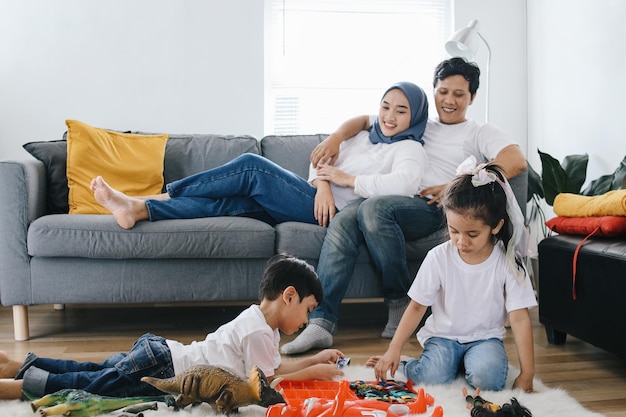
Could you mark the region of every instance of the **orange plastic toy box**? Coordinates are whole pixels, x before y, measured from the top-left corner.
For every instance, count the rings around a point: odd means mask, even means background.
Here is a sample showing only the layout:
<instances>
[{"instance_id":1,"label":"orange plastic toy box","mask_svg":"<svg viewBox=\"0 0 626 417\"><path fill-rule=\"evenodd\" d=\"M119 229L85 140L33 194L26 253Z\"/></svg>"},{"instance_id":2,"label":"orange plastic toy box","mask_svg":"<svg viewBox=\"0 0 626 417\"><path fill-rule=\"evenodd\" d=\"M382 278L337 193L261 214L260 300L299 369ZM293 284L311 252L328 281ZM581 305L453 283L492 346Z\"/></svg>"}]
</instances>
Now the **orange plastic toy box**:
<instances>
[{"instance_id":1,"label":"orange plastic toy box","mask_svg":"<svg viewBox=\"0 0 626 417\"><path fill-rule=\"evenodd\" d=\"M410 414L423 414L427 412L428 407L434 405L434 398L425 392L421 387L416 393L409 381L404 388L391 391L388 386L380 386L378 382L366 381L354 381L343 380L339 381L281 381L276 388L282 392L287 404L278 404L268 407L265 417L361 417L365 415L377 417L398 417ZM437 405L430 417L443 417L443 408Z\"/></svg>"}]
</instances>

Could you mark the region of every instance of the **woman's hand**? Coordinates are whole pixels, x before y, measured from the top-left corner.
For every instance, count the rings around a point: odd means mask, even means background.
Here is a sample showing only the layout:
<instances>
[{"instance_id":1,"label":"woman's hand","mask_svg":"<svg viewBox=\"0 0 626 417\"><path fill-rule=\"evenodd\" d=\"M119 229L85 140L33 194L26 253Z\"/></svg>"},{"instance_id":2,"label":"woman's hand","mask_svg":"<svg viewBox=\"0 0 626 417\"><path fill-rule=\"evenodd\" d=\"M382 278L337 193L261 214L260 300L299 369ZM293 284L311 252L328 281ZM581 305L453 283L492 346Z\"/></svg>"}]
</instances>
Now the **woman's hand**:
<instances>
[{"instance_id":1,"label":"woman's hand","mask_svg":"<svg viewBox=\"0 0 626 417\"><path fill-rule=\"evenodd\" d=\"M333 195L328 182L317 178L314 183L317 189L314 204L314 217L318 222L319 225L326 227L334 217L336 213L336 209Z\"/></svg>"},{"instance_id":2,"label":"woman's hand","mask_svg":"<svg viewBox=\"0 0 626 417\"><path fill-rule=\"evenodd\" d=\"M355 176L350 175L339 169L327 164L320 164L317 169L318 180L319 179L325 180L331 182L336 185L343 187L347 187L354 188L355 180Z\"/></svg>"},{"instance_id":3,"label":"woman's hand","mask_svg":"<svg viewBox=\"0 0 626 417\"><path fill-rule=\"evenodd\" d=\"M311 154L310 159L313 166L317 168L320 164L324 164L333 165L339 155L339 151L342 140L335 140L333 134L317 145Z\"/></svg>"}]
</instances>

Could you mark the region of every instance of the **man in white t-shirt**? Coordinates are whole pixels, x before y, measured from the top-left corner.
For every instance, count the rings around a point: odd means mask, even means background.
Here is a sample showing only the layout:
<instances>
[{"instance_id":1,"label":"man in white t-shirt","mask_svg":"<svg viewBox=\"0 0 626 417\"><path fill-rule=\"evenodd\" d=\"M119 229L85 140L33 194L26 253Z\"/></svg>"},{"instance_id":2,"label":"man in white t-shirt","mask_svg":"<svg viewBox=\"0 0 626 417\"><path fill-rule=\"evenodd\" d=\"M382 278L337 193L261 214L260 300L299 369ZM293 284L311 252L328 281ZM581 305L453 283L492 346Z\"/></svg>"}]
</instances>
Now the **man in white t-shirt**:
<instances>
[{"instance_id":1,"label":"man in white t-shirt","mask_svg":"<svg viewBox=\"0 0 626 417\"><path fill-rule=\"evenodd\" d=\"M495 126L466 119L466 112L476 96L479 84L480 69L474 64L456 57L440 62L434 73L434 97L438 118L428 121L424 135L424 148L429 160L429 166L420 186L420 193L414 197L388 196L371 197L364 201L350 214L344 209L341 217L337 217L330 223L321 251L317 271L324 288L324 301L311 313L308 326L295 340L281 347L282 354L295 354L318 348L331 347L336 332L340 306L352 276L360 243L365 242L372 259L380 275L386 303L389 309L388 323L380 336L391 339L408 302L407 292L412 281L405 255L405 241L424 237L440 228L444 221L439 201L448 182L455 176L457 166L472 154L480 162L492 161L502 167L507 178L511 178L526 170L526 159L518 145L507 135ZM314 150L311 156L312 164L333 163L339 155L339 145L359 131L369 128L370 116L359 116L347 121Z\"/></svg>"}]
</instances>

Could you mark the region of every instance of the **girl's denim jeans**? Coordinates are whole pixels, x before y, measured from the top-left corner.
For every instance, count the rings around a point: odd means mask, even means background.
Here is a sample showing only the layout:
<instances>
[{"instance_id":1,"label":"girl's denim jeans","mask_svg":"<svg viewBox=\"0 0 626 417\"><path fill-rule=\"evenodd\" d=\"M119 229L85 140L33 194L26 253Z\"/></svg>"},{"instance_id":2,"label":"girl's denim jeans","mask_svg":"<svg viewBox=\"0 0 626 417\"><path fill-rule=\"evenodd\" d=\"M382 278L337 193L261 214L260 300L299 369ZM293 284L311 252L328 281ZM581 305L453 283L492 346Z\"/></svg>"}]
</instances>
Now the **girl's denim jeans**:
<instances>
[{"instance_id":1,"label":"girl's denim jeans","mask_svg":"<svg viewBox=\"0 0 626 417\"><path fill-rule=\"evenodd\" d=\"M457 377L460 369L464 369L466 381L473 387L483 390L492 390L496 391L504 389L508 370L508 361L502 341L496 338L467 343L460 343L450 339L433 337L426 341L423 352L419 360L413 358L401 361L399 370L416 384L444 384L449 383Z\"/></svg>"}]
</instances>

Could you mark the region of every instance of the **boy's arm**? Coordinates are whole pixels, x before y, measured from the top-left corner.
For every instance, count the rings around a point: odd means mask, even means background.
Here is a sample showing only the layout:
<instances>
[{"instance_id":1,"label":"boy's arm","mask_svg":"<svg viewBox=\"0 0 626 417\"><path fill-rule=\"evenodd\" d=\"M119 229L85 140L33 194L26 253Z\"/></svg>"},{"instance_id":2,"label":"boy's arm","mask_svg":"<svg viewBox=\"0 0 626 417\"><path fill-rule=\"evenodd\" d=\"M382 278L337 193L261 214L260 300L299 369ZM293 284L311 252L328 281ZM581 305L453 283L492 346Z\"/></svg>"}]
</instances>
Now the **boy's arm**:
<instances>
[{"instance_id":1,"label":"boy's arm","mask_svg":"<svg viewBox=\"0 0 626 417\"><path fill-rule=\"evenodd\" d=\"M327 137L324 141L317 145L311 154L310 159L313 166L316 167L321 163L326 163L330 165L333 165L339 155L339 148L341 143L359 133L360 131L369 129L370 125L369 120L369 116L364 115L352 118L341 124L337 130Z\"/></svg>"},{"instance_id":2,"label":"boy's arm","mask_svg":"<svg viewBox=\"0 0 626 417\"><path fill-rule=\"evenodd\" d=\"M275 371L274 378L279 377L289 380L330 380L338 376L342 376L343 372L337 367L337 359L344 357L343 353L336 349L326 349L314 355L297 360L292 360L282 361L280 365Z\"/></svg>"},{"instance_id":3,"label":"boy's arm","mask_svg":"<svg viewBox=\"0 0 626 417\"><path fill-rule=\"evenodd\" d=\"M529 312L527 308L523 308L509 312L509 320L513 334L520 363L520 373L513 383L513 388L520 388L527 392L533 392L533 380L535 372L534 365L534 346L532 328Z\"/></svg>"}]
</instances>

